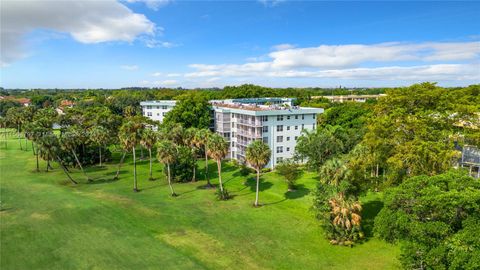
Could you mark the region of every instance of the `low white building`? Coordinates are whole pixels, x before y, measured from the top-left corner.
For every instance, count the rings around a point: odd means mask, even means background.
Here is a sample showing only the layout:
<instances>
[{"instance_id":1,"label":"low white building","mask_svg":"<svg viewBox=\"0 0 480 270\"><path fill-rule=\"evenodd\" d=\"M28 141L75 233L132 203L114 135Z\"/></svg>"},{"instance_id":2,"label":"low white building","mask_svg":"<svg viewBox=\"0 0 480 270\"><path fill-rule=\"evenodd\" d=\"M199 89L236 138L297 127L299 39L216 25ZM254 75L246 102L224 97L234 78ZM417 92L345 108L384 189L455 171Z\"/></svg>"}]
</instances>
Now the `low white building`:
<instances>
[{"instance_id":1,"label":"low white building","mask_svg":"<svg viewBox=\"0 0 480 270\"><path fill-rule=\"evenodd\" d=\"M167 113L171 110L172 110L176 103L176 101L174 100L157 100L155 101L146 101L140 102L140 104L142 108L142 114L147 117L153 120L157 121L162 122L166 114Z\"/></svg>"},{"instance_id":2,"label":"low white building","mask_svg":"<svg viewBox=\"0 0 480 270\"><path fill-rule=\"evenodd\" d=\"M293 106L294 99L278 98L251 98L249 99L217 100L211 101L215 116L215 131L223 136L230 144L229 158L238 160L244 163L246 156L246 147L254 140L262 140L268 145L272 152L271 158L267 167L273 168L284 159L292 158L295 150L297 140L303 130L314 130L316 127L316 122L317 114L323 113L324 109Z\"/></svg>"}]
</instances>

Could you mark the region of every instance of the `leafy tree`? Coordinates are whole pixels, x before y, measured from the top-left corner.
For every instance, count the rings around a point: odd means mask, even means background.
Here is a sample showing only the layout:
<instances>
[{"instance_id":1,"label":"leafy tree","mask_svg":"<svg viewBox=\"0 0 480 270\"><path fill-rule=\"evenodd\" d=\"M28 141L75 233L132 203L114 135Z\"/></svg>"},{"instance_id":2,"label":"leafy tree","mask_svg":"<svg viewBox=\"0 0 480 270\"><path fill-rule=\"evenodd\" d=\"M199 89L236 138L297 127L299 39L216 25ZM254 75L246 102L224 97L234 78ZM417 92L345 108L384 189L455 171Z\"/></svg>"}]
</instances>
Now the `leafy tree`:
<instances>
[{"instance_id":1,"label":"leafy tree","mask_svg":"<svg viewBox=\"0 0 480 270\"><path fill-rule=\"evenodd\" d=\"M105 147L108 143L110 139L108 130L105 128L101 126L95 126L89 129L89 139L93 142L98 146L99 154L99 165L101 168L102 164L102 148L106 148Z\"/></svg>"},{"instance_id":2,"label":"leafy tree","mask_svg":"<svg viewBox=\"0 0 480 270\"><path fill-rule=\"evenodd\" d=\"M346 151L345 147L345 143L348 139L344 129L339 126L325 126L327 127L313 131L309 131L305 130L302 135L298 138L296 147L295 148L295 157L302 160L307 159L306 165L311 170L318 170L324 162L334 156L342 153Z\"/></svg>"},{"instance_id":3,"label":"leafy tree","mask_svg":"<svg viewBox=\"0 0 480 270\"><path fill-rule=\"evenodd\" d=\"M172 184L171 177L170 165L175 162L175 161L177 157L177 151L176 146L172 142L167 140L164 140L157 143L157 159L162 163L166 165L167 169L167 177L169 186L171 191L171 195L172 197L176 197L177 195L174 191Z\"/></svg>"},{"instance_id":4,"label":"leafy tree","mask_svg":"<svg viewBox=\"0 0 480 270\"><path fill-rule=\"evenodd\" d=\"M219 182L220 194L220 198L224 200L228 200L228 193L226 193L223 187L221 172L222 168L222 160L227 156L229 147L228 144L223 137L215 133L208 138L207 147L208 155L216 161L217 163Z\"/></svg>"},{"instance_id":5,"label":"leafy tree","mask_svg":"<svg viewBox=\"0 0 480 270\"><path fill-rule=\"evenodd\" d=\"M209 128L211 120L211 116L210 105L206 96L200 93L196 92L190 92L178 97L177 102L175 106L171 111L167 113L165 117L164 122L168 124L173 123L180 123L183 127L188 128L192 127L199 128Z\"/></svg>"},{"instance_id":6,"label":"leafy tree","mask_svg":"<svg viewBox=\"0 0 480 270\"><path fill-rule=\"evenodd\" d=\"M271 154L271 150L269 149L268 145L263 142L259 140L255 140L247 146L246 153L246 157L247 161L256 171L257 176L256 179L256 196L254 206L258 207L259 192L260 172L263 167L267 165L270 159Z\"/></svg>"},{"instance_id":7,"label":"leafy tree","mask_svg":"<svg viewBox=\"0 0 480 270\"><path fill-rule=\"evenodd\" d=\"M134 171L133 170L134 176L134 180L133 191L138 192L137 182L136 161L136 156L135 149L141 138L141 129L143 129L143 124L133 121L128 121L121 126L119 136L120 141L123 146L123 148L127 150L131 150L133 155Z\"/></svg>"},{"instance_id":8,"label":"leafy tree","mask_svg":"<svg viewBox=\"0 0 480 270\"><path fill-rule=\"evenodd\" d=\"M291 159L286 159L276 166L275 169L276 172L284 177L287 183L289 192L290 191L294 191L295 189L295 184L301 174L298 163Z\"/></svg>"},{"instance_id":9,"label":"leafy tree","mask_svg":"<svg viewBox=\"0 0 480 270\"><path fill-rule=\"evenodd\" d=\"M480 219L480 183L460 171L452 170L446 173L433 176L422 175L407 179L397 187L387 190L385 196L385 205L375 219L375 232L382 238L390 242L402 242L402 252L400 260L405 268L412 269L480 269L480 254L480 231L478 226Z\"/></svg>"},{"instance_id":10,"label":"leafy tree","mask_svg":"<svg viewBox=\"0 0 480 270\"><path fill-rule=\"evenodd\" d=\"M3 131L5 148L6 150L8 146L7 143L7 132L8 124L8 119L6 117L2 116L0 116L0 128L2 128L5 130Z\"/></svg>"},{"instance_id":11,"label":"leafy tree","mask_svg":"<svg viewBox=\"0 0 480 270\"><path fill-rule=\"evenodd\" d=\"M151 129L144 129L141 135L141 139L140 141L141 145L147 149L149 153L149 180L153 180L152 171L152 149L156 142L157 142L158 136L156 132Z\"/></svg>"},{"instance_id":12,"label":"leafy tree","mask_svg":"<svg viewBox=\"0 0 480 270\"><path fill-rule=\"evenodd\" d=\"M17 137L19 141L20 145L20 150L23 150L21 138L20 136L21 126L23 122L22 108L20 107L12 107L6 112L6 116L8 120L9 123L16 127L17 131Z\"/></svg>"},{"instance_id":13,"label":"leafy tree","mask_svg":"<svg viewBox=\"0 0 480 270\"><path fill-rule=\"evenodd\" d=\"M170 171L172 181L181 182L190 182L193 176L193 171L192 169L195 165L193 153L189 147L181 145L180 146L176 145L176 158L174 162L170 164ZM167 173L166 167L163 173Z\"/></svg>"}]
</instances>

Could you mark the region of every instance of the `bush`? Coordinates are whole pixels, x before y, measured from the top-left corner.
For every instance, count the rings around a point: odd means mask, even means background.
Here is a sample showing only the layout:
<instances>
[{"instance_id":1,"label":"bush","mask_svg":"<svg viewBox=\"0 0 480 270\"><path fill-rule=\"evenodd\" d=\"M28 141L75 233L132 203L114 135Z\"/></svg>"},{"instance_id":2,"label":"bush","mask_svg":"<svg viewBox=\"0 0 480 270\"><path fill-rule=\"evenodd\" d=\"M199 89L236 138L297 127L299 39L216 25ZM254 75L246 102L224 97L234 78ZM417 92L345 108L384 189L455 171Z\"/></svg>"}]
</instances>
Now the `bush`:
<instances>
[{"instance_id":1,"label":"bush","mask_svg":"<svg viewBox=\"0 0 480 270\"><path fill-rule=\"evenodd\" d=\"M291 160L292 159L287 159L275 167L276 172L284 177L287 183L289 191L290 190L294 190L295 188L295 184L299 177L301 173L298 164Z\"/></svg>"},{"instance_id":2,"label":"bush","mask_svg":"<svg viewBox=\"0 0 480 270\"><path fill-rule=\"evenodd\" d=\"M242 164L240 168L240 172L239 170L241 176L248 176L250 174L255 172L255 170L253 170L253 169L249 167L244 164Z\"/></svg>"},{"instance_id":3,"label":"bush","mask_svg":"<svg viewBox=\"0 0 480 270\"><path fill-rule=\"evenodd\" d=\"M178 155L175 163L170 165L171 173L172 180L176 182L188 182L192 180L193 176L193 167L195 164L194 158L190 148L183 146L178 146ZM164 170L166 177L168 172L165 165Z\"/></svg>"},{"instance_id":4,"label":"bush","mask_svg":"<svg viewBox=\"0 0 480 270\"><path fill-rule=\"evenodd\" d=\"M271 172L271 168L262 168L261 171L261 173L266 173Z\"/></svg>"},{"instance_id":5,"label":"bush","mask_svg":"<svg viewBox=\"0 0 480 270\"><path fill-rule=\"evenodd\" d=\"M219 200L228 200L232 198L232 197L229 193L227 189L223 188L223 194L220 189L217 189L215 193L215 195L218 201Z\"/></svg>"}]
</instances>

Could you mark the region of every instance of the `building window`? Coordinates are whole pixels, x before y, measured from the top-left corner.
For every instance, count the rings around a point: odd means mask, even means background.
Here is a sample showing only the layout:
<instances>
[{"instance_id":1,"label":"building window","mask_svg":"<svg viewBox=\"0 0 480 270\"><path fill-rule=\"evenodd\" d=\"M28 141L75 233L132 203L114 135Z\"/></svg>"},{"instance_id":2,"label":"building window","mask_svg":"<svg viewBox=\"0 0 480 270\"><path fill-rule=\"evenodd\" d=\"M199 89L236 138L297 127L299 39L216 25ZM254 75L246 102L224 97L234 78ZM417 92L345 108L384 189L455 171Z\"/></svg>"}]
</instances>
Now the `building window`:
<instances>
[{"instance_id":1,"label":"building window","mask_svg":"<svg viewBox=\"0 0 480 270\"><path fill-rule=\"evenodd\" d=\"M282 162L283 161L283 157L278 157L277 156L276 161L277 164Z\"/></svg>"},{"instance_id":2,"label":"building window","mask_svg":"<svg viewBox=\"0 0 480 270\"><path fill-rule=\"evenodd\" d=\"M276 151L276 153L283 153L283 146L277 146Z\"/></svg>"},{"instance_id":3,"label":"building window","mask_svg":"<svg viewBox=\"0 0 480 270\"><path fill-rule=\"evenodd\" d=\"M290 130L290 126L287 126L287 130Z\"/></svg>"},{"instance_id":4,"label":"building window","mask_svg":"<svg viewBox=\"0 0 480 270\"><path fill-rule=\"evenodd\" d=\"M313 128L315 131L315 124L313 124Z\"/></svg>"},{"instance_id":5,"label":"building window","mask_svg":"<svg viewBox=\"0 0 480 270\"><path fill-rule=\"evenodd\" d=\"M263 126L262 128L262 132L265 133L269 132L268 131L268 126Z\"/></svg>"},{"instance_id":6,"label":"building window","mask_svg":"<svg viewBox=\"0 0 480 270\"><path fill-rule=\"evenodd\" d=\"M277 121L283 121L283 115L277 115Z\"/></svg>"},{"instance_id":7,"label":"building window","mask_svg":"<svg viewBox=\"0 0 480 270\"><path fill-rule=\"evenodd\" d=\"M295 126L295 130L298 130L298 126Z\"/></svg>"},{"instance_id":8,"label":"building window","mask_svg":"<svg viewBox=\"0 0 480 270\"><path fill-rule=\"evenodd\" d=\"M148 105L147 108L148 109L152 109L152 106Z\"/></svg>"},{"instance_id":9,"label":"building window","mask_svg":"<svg viewBox=\"0 0 480 270\"><path fill-rule=\"evenodd\" d=\"M298 119L298 115L295 115L295 119Z\"/></svg>"},{"instance_id":10,"label":"building window","mask_svg":"<svg viewBox=\"0 0 480 270\"><path fill-rule=\"evenodd\" d=\"M286 140L289 141L290 141L290 137L286 137Z\"/></svg>"},{"instance_id":11,"label":"building window","mask_svg":"<svg viewBox=\"0 0 480 270\"><path fill-rule=\"evenodd\" d=\"M290 148L288 146L286 149L286 152L289 152L290 150Z\"/></svg>"},{"instance_id":12,"label":"building window","mask_svg":"<svg viewBox=\"0 0 480 270\"><path fill-rule=\"evenodd\" d=\"M279 143L283 142L283 136L277 136L277 142L279 142Z\"/></svg>"},{"instance_id":13,"label":"building window","mask_svg":"<svg viewBox=\"0 0 480 270\"><path fill-rule=\"evenodd\" d=\"M304 114L302 114L302 120L304 120Z\"/></svg>"},{"instance_id":14,"label":"building window","mask_svg":"<svg viewBox=\"0 0 480 270\"><path fill-rule=\"evenodd\" d=\"M160 113L155 114L158 116L160 116Z\"/></svg>"},{"instance_id":15,"label":"building window","mask_svg":"<svg viewBox=\"0 0 480 270\"><path fill-rule=\"evenodd\" d=\"M268 120L268 116L262 116L261 119L263 122L267 122Z\"/></svg>"},{"instance_id":16,"label":"building window","mask_svg":"<svg viewBox=\"0 0 480 270\"><path fill-rule=\"evenodd\" d=\"M290 116L287 116L287 120L290 120Z\"/></svg>"},{"instance_id":17,"label":"building window","mask_svg":"<svg viewBox=\"0 0 480 270\"><path fill-rule=\"evenodd\" d=\"M166 110L167 108L166 104L165 106L164 104L162 107L163 110Z\"/></svg>"},{"instance_id":18,"label":"building window","mask_svg":"<svg viewBox=\"0 0 480 270\"><path fill-rule=\"evenodd\" d=\"M235 147L235 143L236 142L232 141L232 147Z\"/></svg>"},{"instance_id":19,"label":"building window","mask_svg":"<svg viewBox=\"0 0 480 270\"><path fill-rule=\"evenodd\" d=\"M166 114L166 112L164 112L163 111L162 116L165 116Z\"/></svg>"},{"instance_id":20,"label":"building window","mask_svg":"<svg viewBox=\"0 0 480 270\"><path fill-rule=\"evenodd\" d=\"M296 136L294 137L295 141L298 139L298 136Z\"/></svg>"},{"instance_id":21,"label":"building window","mask_svg":"<svg viewBox=\"0 0 480 270\"><path fill-rule=\"evenodd\" d=\"M314 115L313 113L313 119L317 118L316 117L315 113Z\"/></svg>"},{"instance_id":22,"label":"building window","mask_svg":"<svg viewBox=\"0 0 480 270\"><path fill-rule=\"evenodd\" d=\"M268 144L268 137L263 137L263 142L267 144Z\"/></svg>"},{"instance_id":23,"label":"building window","mask_svg":"<svg viewBox=\"0 0 480 270\"><path fill-rule=\"evenodd\" d=\"M152 116L152 112L147 112L147 116Z\"/></svg>"},{"instance_id":24,"label":"building window","mask_svg":"<svg viewBox=\"0 0 480 270\"><path fill-rule=\"evenodd\" d=\"M277 125L277 132L282 132L283 130L283 125Z\"/></svg>"},{"instance_id":25,"label":"building window","mask_svg":"<svg viewBox=\"0 0 480 270\"><path fill-rule=\"evenodd\" d=\"M304 130L304 124L302 124L302 130Z\"/></svg>"}]
</instances>

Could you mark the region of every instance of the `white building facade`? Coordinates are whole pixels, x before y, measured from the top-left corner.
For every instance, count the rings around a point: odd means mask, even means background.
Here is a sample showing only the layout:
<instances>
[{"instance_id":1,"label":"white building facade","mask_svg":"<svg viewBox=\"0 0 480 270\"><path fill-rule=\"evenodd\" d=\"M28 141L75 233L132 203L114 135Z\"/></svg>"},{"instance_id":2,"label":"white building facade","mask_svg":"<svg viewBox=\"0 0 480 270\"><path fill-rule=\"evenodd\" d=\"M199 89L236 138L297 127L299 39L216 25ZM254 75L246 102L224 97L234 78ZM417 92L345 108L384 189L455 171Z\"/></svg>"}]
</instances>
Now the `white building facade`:
<instances>
[{"instance_id":1,"label":"white building facade","mask_svg":"<svg viewBox=\"0 0 480 270\"><path fill-rule=\"evenodd\" d=\"M142 114L147 117L151 119L156 121L163 122L163 120L166 114L167 113L172 110L176 103L176 101L174 100L157 100L155 101L146 101L140 102L140 104L142 108Z\"/></svg>"},{"instance_id":2,"label":"white building facade","mask_svg":"<svg viewBox=\"0 0 480 270\"><path fill-rule=\"evenodd\" d=\"M246 158L246 147L254 140L262 140L268 145L272 152L271 158L267 167L273 168L284 159L292 158L295 151L296 142L303 130L314 130L316 127L316 122L317 114L322 114L324 109L293 106L293 99L277 98L257 98L253 99L216 100L211 101L215 117L215 131L224 137L230 144L229 158L244 162Z\"/></svg>"}]
</instances>

